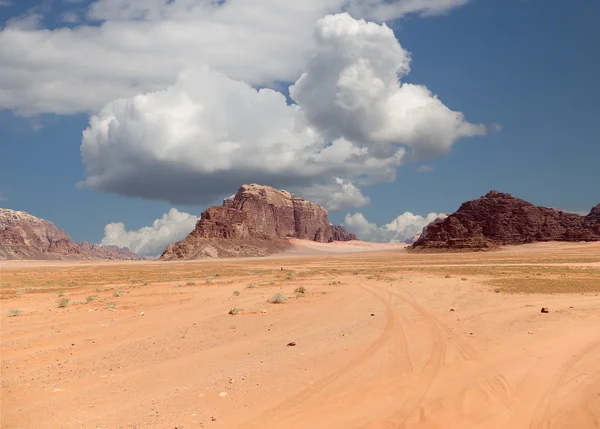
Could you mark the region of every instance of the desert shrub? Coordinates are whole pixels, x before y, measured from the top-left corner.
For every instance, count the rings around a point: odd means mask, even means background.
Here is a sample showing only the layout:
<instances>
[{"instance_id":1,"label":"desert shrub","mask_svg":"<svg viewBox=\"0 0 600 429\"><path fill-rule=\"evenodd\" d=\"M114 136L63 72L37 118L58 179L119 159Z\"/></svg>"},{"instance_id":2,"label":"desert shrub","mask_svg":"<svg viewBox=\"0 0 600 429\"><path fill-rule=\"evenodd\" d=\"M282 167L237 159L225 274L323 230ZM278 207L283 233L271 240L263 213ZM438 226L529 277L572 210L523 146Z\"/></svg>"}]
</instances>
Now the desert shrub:
<instances>
[{"instance_id":1,"label":"desert shrub","mask_svg":"<svg viewBox=\"0 0 600 429\"><path fill-rule=\"evenodd\" d=\"M18 316L23 313L22 312L20 309L10 309L8 313L8 317L14 317Z\"/></svg>"},{"instance_id":2,"label":"desert shrub","mask_svg":"<svg viewBox=\"0 0 600 429\"><path fill-rule=\"evenodd\" d=\"M270 303L284 303L287 301L287 297L281 293L276 293L267 301Z\"/></svg>"},{"instance_id":3,"label":"desert shrub","mask_svg":"<svg viewBox=\"0 0 600 429\"><path fill-rule=\"evenodd\" d=\"M305 294L307 291L305 287L304 286L300 286L300 287L295 288L294 292L297 293L301 294Z\"/></svg>"},{"instance_id":4,"label":"desert shrub","mask_svg":"<svg viewBox=\"0 0 600 429\"><path fill-rule=\"evenodd\" d=\"M238 296L240 295L240 291L236 290L234 292L233 290L233 294L234 296Z\"/></svg>"},{"instance_id":5,"label":"desert shrub","mask_svg":"<svg viewBox=\"0 0 600 429\"><path fill-rule=\"evenodd\" d=\"M86 300L87 303L94 301L98 299L98 296L96 295L91 295L87 297Z\"/></svg>"},{"instance_id":6,"label":"desert shrub","mask_svg":"<svg viewBox=\"0 0 600 429\"><path fill-rule=\"evenodd\" d=\"M189 280L185 283L189 286L196 285L196 281L192 280Z\"/></svg>"},{"instance_id":7,"label":"desert shrub","mask_svg":"<svg viewBox=\"0 0 600 429\"><path fill-rule=\"evenodd\" d=\"M69 304L69 299L67 298L61 298L57 303L57 307L62 308L67 307Z\"/></svg>"}]
</instances>

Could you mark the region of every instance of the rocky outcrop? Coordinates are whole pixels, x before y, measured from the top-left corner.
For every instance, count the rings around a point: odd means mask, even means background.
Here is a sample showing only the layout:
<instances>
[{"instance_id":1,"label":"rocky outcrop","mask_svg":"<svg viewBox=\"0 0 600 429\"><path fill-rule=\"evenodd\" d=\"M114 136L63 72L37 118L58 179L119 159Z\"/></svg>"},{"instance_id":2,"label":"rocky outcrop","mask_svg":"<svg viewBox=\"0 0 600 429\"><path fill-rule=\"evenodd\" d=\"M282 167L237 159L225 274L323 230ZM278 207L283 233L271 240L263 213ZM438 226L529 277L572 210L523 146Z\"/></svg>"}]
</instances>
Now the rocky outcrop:
<instances>
[{"instance_id":1,"label":"rocky outcrop","mask_svg":"<svg viewBox=\"0 0 600 429\"><path fill-rule=\"evenodd\" d=\"M411 244L415 243L418 239L425 236L426 234L427 228L431 225L437 224L442 222L449 216L445 214L441 214L437 217L431 222L424 227L423 227L421 231L415 234L411 237L404 241L405 244Z\"/></svg>"},{"instance_id":2,"label":"rocky outcrop","mask_svg":"<svg viewBox=\"0 0 600 429\"><path fill-rule=\"evenodd\" d=\"M600 204L594 207L587 216L581 216L555 209L536 206L526 201L516 198L509 194L492 191L481 198L463 203L459 209L442 222L428 226L425 233L412 245L413 249L464 250L490 250L502 245L512 245L548 241L600 241Z\"/></svg>"},{"instance_id":3,"label":"rocky outcrop","mask_svg":"<svg viewBox=\"0 0 600 429\"><path fill-rule=\"evenodd\" d=\"M271 187L254 184L242 185L236 194L224 200L222 206L211 207L203 212L193 232L185 239L168 247L160 259L193 259L209 257L259 256L275 253L288 245L287 239L296 238L324 242L355 240L356 236L345 231L343 227L330 225L327 211L319 205L302 199L286 191L278 190Z\"/></svg>"},{"instance_id":4,"label":"rocky outcrop","mask_svg":"<svg viewBox=\"0 0 600 429\"><path fill-rule=\"evenodd\" d=\"M131 251L113 246L104 246L83 242L78 244L73 242L70 236L50 222L36 217L24 212L0 208L0 259L130 259L142 259Z\"/></svg>"}]
</instances>

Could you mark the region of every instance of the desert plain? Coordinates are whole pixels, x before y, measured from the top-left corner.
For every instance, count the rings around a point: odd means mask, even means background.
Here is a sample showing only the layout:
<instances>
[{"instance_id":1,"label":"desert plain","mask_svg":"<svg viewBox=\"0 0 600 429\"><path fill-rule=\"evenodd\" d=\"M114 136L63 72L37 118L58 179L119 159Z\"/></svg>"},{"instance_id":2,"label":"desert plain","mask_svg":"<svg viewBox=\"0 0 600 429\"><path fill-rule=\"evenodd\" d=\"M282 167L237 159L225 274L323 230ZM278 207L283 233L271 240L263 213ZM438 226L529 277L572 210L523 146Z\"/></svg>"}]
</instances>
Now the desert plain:
<instances>
[{"instance_id":1,"label":"desert plain","mask_svg":"<svg viewBox=\"0 0 600 429\"><path fill-rule=\"evenodd\" d=\"M410 253L400 246L339 243L328 245L295 241L293 251L264 258L175 262L153 261L0 261L1 299L1 427L6 428L329 428L390 428L439 429L600 428L600 243L550 243L526 245L485 253Z\"/></svg>"}]
</instances>

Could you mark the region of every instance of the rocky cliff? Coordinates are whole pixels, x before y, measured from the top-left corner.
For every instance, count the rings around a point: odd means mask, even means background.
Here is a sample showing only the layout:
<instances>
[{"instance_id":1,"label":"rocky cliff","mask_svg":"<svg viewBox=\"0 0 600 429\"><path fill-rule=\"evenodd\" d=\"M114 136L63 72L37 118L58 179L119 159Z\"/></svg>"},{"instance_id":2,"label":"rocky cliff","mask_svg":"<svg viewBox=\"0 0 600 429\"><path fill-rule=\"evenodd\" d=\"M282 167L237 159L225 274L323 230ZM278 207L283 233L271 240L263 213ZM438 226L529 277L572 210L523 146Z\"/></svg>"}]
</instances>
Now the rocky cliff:
<instances>
[{"instance_id":1,"label":"rocky cliff","mask_svg":"<svg viewBox=\"0 0 600 429\"><path fill-rule=\"evenodd\" d=\"M193 232L185 239L169 246L162 255L161 259L192 259L208 257L262 256L279 251L287 246L287 238L298 238L321 242L344 241L356 239L355 235L346 233L343 227L329 224L327 211L319 205L302 199L286 191L278 190L271 187L254 184L241 186L236 194L224 200L222 206L211 207L203 212Z\"/></svg>"},{"instance_id":2,"label":"rocky cliff","mask_svg":"<svg viewBox=\"0 0 600 429\"><path fill-rule=\"evenodd\" d=\"M425 233L412 245L413 249L489 250L501 245L512 245L548 241L600 241L600 204L594 207L586 217L550 208L536 206L526 201L516 198L509 194L492 191L481 198L463 203L459 209L442 222L428 226Z\"/></svg>"},{"instance_id":3,"label":"rocky cliff","mask_svg":"<svg viewBox=\"0 0 600 429\"><path fill-rule=\"evenodd\" d=\"M5 259L142 259L131 251L113 246L104 246L83 242L78 244L73 242L70 236L50 222L36 217L24 212L0 208L0 260Z\"/></svg>"}]
</instances>

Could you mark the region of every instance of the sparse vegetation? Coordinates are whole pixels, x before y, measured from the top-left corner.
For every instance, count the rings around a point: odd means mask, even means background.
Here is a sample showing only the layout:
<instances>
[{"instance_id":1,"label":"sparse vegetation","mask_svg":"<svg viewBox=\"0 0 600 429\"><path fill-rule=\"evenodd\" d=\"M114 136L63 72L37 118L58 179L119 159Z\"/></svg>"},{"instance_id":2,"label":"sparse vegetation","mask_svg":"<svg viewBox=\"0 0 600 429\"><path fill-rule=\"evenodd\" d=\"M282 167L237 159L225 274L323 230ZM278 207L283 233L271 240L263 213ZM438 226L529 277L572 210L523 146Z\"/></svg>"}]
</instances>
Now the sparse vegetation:
<instances>
[{"instance_id":1,"label":"sparse vegetation","mask_svg":"<svg viewBox=\"0 0 600 429\"><path fill-rule=\"evenodd\" d=\"M196 281L194 280L189 280L185 283L189 286L191 286L196 285Z\"/></svg>"},{"instance_id":2,"label":"sparse vegetation","mask_svg":"<svg viewBox=\"0 0 600 429\"><path fill-rule=\"evenodd\" d=\"M66 292L65 294L65 291L61 290L57 292L57 296L61 297L65 296Z\"/></svg>"},{"instance_id":3,"label":"sparse vegetation","mask_svg":"<svg viewBox=\"0 0 600 429\"><path fill-rule=\"evenodd\" d=\"M238 296L240 295L240 291L236 290L234 290L233 293L234 296Z\"/></svg>"},{"instance_id":4,"label":"sparse vegetation","mask_svg":"<svg viewBox=\"0 0 600 429\"><path fill-rule=\"evenodd\" d=\"M229 312L229 314L234 315L236 315L243 311L243 309L239 308L232 308Z\"/></svg>"},{"instance_id":5,"label":"sparse vegetation","mask_svg":"<svg viewBox=\"0 0 600 429\"><path fill-rule=\"evenodd\" d=\"M296 299L305 297L306 296L302 293L296 293L295 295Z\"/></svg>"},{"instance_id":6,"label":"sparse vegetation","mask_svg":"<svg viewBox=\"0 0 600 429\"><path fill-rule=\"evenodd\" d=\"M57 303L57 307L59 308L63 308L68 306L70 301L68 298L61 298Z\"/></svg>"},{"instance_id":7,"label":"sparse vegetation","mask_svg":"<svg viewBox=\"0 0 600 429\"><path fill-rule=\"evenodd\" d=\"M503 288L499 287L495 288L494 287L494 292L497 293L501 293L503 290Z\"/></svg>"},{"instance_id":8,"label":"sparse vegetation","mask_svg":"<svg viewBox=\"0 0 600 429\"><path fill-rule=\"evenodd\" d=\"M86 303L89 303L98 299L98 296L96 295L91 295L86 298Z\"/></svg>"},{"instance_id":9,"label":"sparse vegetation","mask_svg":"<svg viewBox=\"0 0 600 429\"><path fill-rule=\"evenodd\" d=\"M106 304L106 308L109 309L114 309L116 308L116 304L113 302L107 302Z\"/></svg>"},{"instance_id":10,"label":"sparse vegetation","mask_svg":"<svg viewBox=\"0 0 600 429\"><path fill-rule=\"evenodd\" d=\"M149 282L145 281L141 284L143 284L143 286L148 286L149 284Z\"/></svg>"},{"instance_id":11,"label":"sparse vegetation","mask_svg":"<svg viewBox=\"0 0 600 429\"><path fill-rule=\"evenodd\" d=\"M360 270L354 270L350 272L352 273L350 274L354 275L358 275L360 274Z\"/></svg>"},{"instance_id":12,"label":"sparse vegetation","mask_svg":"<svg viewBox=\"0 0 600 429\"><path fill-rule=\"evenodd\" d=\"M212 283L213 279L213 277L210 277L210 276L206 278L205 281L208 284Z\"/></svg>"},{"instance_id":13,"label":"sparse vegetation","mask_svg":"<svg viewBox=\"0 0 600 429\"><path fill-rule=\"evenodd\" d=\"M251 283L247 285L247 288L253 289L251 288L255 288L258 286L254 283Z\"/></svg>"},{"instance_id":14,"label":"sparse vegetation","mask_svg":"<svg viewBox=\"0 0 600 429\"><path fill-rule=\"evenodd\" d=\"M113 294L114 297L118 297L125 293L125 292L121 290L116 290L118 291L114 291Z\"/></svg>"},{"instance_id":15,"label":"sparse vegetation","mask_svg":"<svg viewBox=\"0 0 600 429\"><path fill-rule=\"evenodd\" d=\"M269 303L278 304L287 302L287 297L281 293L280 292L275 294L268 300Z\"/></svg>"},{"instance_id":16,"label":"sparse vegetation","mask_svg":"<svg viewBox=\"0 0 600 429\"><path fill-rule=\"evenodd\" d=\"M288 280L294 280L295 278L295 277L294 273L290 271L290 272L287 273L286 278Z\"/></svg>"},{"instance_id":17,"label":"sparse vegetation","mask_svg":"<svg viewBox=\"0 0 600 429\"><path fill-rule=\"evenodd\" d=\"M336 280L334 281L329 282L329 285L337 285L341 284L341 281Z\"/></svg>"},{"instance_id":18,"label":"sparse vegetation","mask_svg":"<svg viewBox=\"0 0 600 429\"><path fill-rule=\"evenodd\" d=\"M462 277L461 280L462 281L467 281L467 278L466 277Z\"/></svg>"},{"instance_id":19,"label":"sparse vegetation","mask_svg":"<svg viewBox=\"0 0 600 429\"><path fill-rule=\"evenodd\" d=\"M450 278L452 277L448 274L444 276L446 277L444 278Z\"/></svg>"},{"instance_id":20,"label":"sparse vegetation","mask_svg":"<svg viewBox=\"0 0 600 429\"><path fill-rule=\"evenodd\" d=\"M294 292L298 294L305 294L307 291L305 287L304 286L300 286L300 287L295 288Z\"/></svg>"},{"instance_id":21,"label":"sparse vegetation","mask_svg":"<svg viewBox=\"0 0 600 429\"><path fill-rule=\"evenodd\" d=\"M8 317L14 317L18 316L22 314L22 311L19 309L10 309L8 313Z\"/></svg>"}]
</instances>

